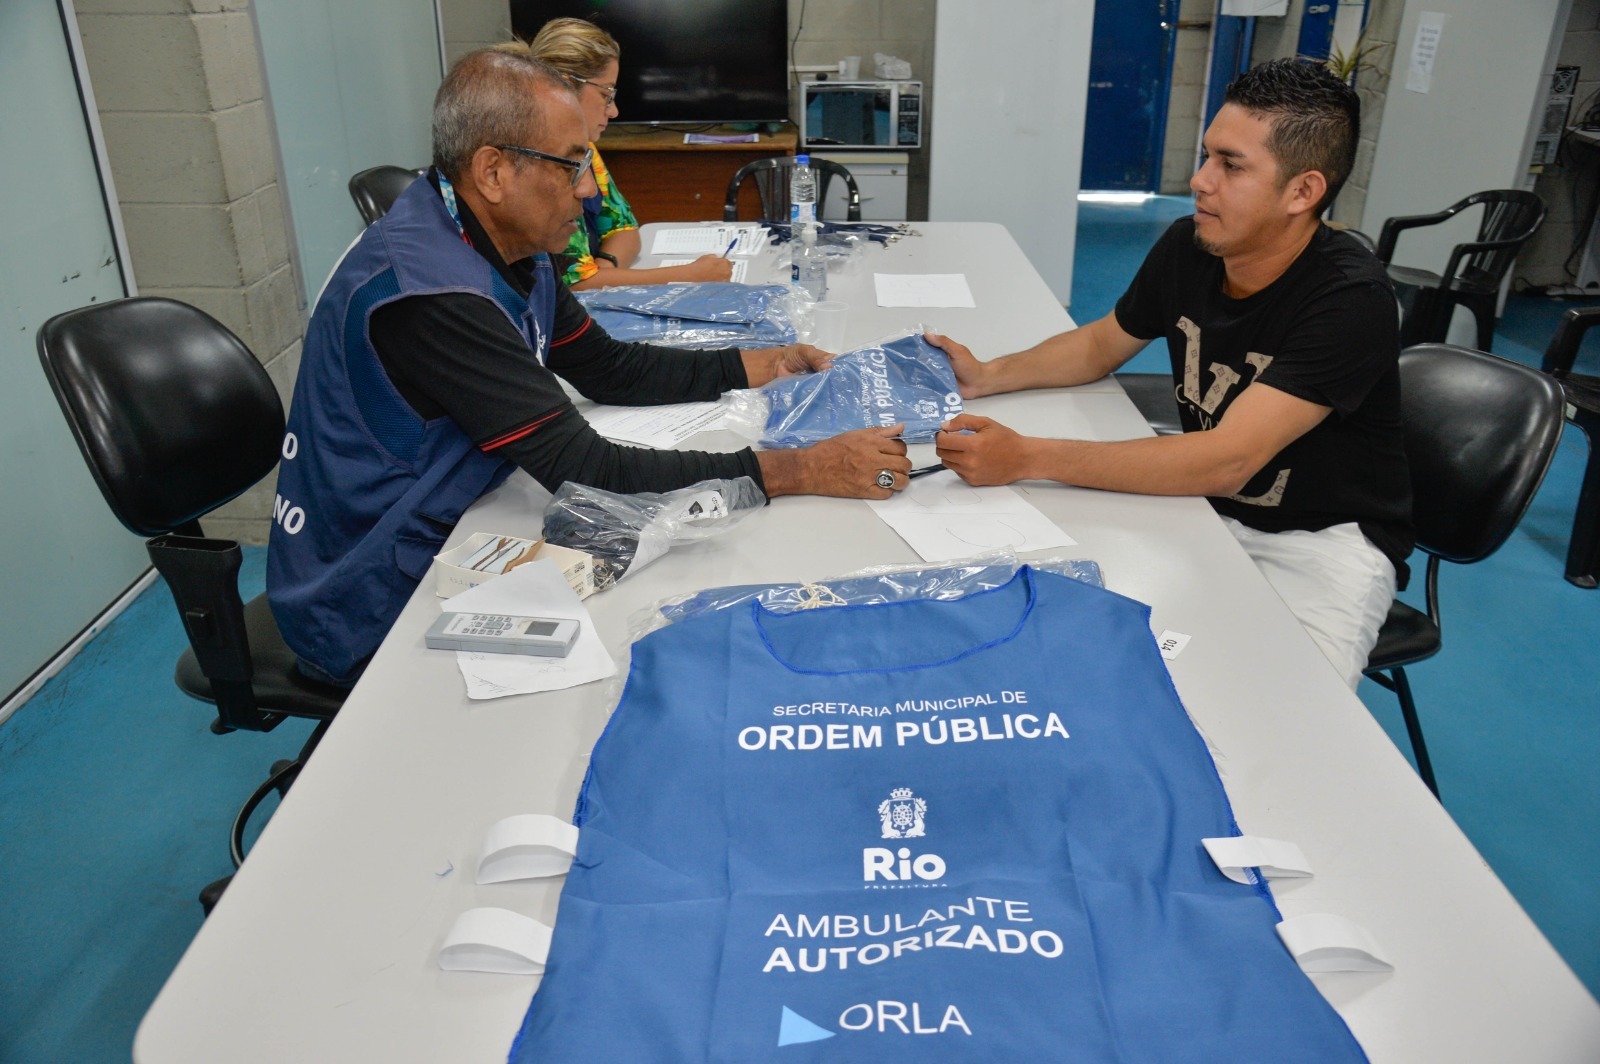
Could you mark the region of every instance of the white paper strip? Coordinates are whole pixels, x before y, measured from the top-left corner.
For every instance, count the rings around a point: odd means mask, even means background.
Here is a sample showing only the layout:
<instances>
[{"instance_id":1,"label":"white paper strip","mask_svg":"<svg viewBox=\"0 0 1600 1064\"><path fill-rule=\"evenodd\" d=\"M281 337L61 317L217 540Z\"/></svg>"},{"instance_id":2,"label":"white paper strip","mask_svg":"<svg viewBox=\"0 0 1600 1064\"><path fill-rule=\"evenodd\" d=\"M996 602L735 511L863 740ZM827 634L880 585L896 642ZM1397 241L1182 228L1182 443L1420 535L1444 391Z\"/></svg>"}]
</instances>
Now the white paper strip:
<instances>
[{"instance_id":1,"label":"white paper strip","mask_svg":"<svg viewBox=\"0 0 1600 1064\"><path fill-rule=\"evenodd\" d=\"M1189 635L1169 630L1163 630L1157 639L1159 650L1164 659L1173 660L1184 650L1191 638Z\"/></svg>"},{"instance_id":2,"label":"white paper strip","mask_svg":"<svg viewBox=\"0 0 1600 1064\"><path fill-rule=\"evenodd\" d=\"M1201 842L1221 872L1233 881L1247 884L1252 881L1248 869L1256 868L1269 879L1311 877L1313 873L1308 861L1299 847L1291 842L1255 836L1205 838Z\"/></svg>"},{"instance_id":3,"label":"white paper strip","mask_svg":"<svg viewBox=\"0 0 1600 1064\"><path fill-rule=\"evenodd\" d=\"M964 274L874 274L876 300L878 307L975 308L975 302Z\"/></svg>"},{"instance_id":4,"label":"white paper strip","mask_svg":"<svg viewBox=\"0 0 1600 1064\"><path fill-rule=\"evenodd\" d=\"M524 814L507 817L490 826L486 834L475 882L482 884L565 875L575 854L580 830L570 823L546 814Z\"/></svg>"},{"instance_id":5,"label":"white paper strip","mask_svg":"<svg viewBox=\"0 0 1600 1064\"><path fill-rule=\"evenodd\" d=\"M498 908L478 908L465 911L454 922L441 947L437 960L441 969L521 975L541 974L544 968L553 932L549 926L515 912Z\"/></svg>"},{"instance_id":6,"label":"white paper strip","mask_svg":"<svg viewBox=\"0 0 1600 1064\"><path fill-rule=\"evenodd\" d=\"M1279 923L1276 928L1278 935L1303 970L1309 973L1352 971L1357 972L1389 972L1394 970L1392 965L1383 958L1376 942L1365 929L1343 917L1334 914L1318 913L1295 917Z\"/></svg>"}]
</instances>

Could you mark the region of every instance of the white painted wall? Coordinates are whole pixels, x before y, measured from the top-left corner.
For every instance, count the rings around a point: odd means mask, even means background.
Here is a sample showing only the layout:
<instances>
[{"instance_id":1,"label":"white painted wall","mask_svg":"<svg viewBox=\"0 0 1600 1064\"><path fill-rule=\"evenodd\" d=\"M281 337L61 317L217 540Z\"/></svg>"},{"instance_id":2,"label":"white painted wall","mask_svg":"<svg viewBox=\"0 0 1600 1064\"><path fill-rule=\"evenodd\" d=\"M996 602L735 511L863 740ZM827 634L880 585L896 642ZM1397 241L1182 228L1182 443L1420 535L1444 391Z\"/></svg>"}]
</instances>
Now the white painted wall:
<instances>
[{"instance_id":1,"label":"white painted wall","mask_svg":"<svg viewBox=\"0 0 1600 1064\"><path fill-rule=\"evenodd\" d=\"M1495 188L1527 188L1527 168L1536 111L1541 114L1547 74L1566 22L1571 0L1408 0L1383 113L1361 228L1376 238L1385 218L1435 212L1474 192ZM1395 260L1399 264L1441 271L1453 245L1474 238L1481 211L1473 210L1447 224L1408 232L1401 236ZM1429 93L1406 90L1407 70L1420 17L1424 11L1446 14Z\"/></svg>"},{"instance_id":2,"label":"white painted wall","mask_svg":"<svg viewBox=\"0 0 1600 1064\"><path fill-rule=\"evenodd\" d=\"M1005 225L1063 305L1070 300L1094 7L1093 0L938 0L933 111L939 117L932 133L929 219L936 221L998 221ZM1002 269L1004 264L980 264L974 268Z\"/></svg>"}]
</instances>

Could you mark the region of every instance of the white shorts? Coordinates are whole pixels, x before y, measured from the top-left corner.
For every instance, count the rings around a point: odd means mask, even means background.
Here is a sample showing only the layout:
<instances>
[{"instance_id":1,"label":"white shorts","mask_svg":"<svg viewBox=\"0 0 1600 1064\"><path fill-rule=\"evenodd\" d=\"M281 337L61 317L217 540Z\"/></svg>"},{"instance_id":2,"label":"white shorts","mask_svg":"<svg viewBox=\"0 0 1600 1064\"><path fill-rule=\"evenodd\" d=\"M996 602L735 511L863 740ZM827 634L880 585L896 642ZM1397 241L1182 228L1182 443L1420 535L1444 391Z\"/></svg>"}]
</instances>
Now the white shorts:
<instances>
[{"instance_id":1,"label":"white shorts","mask_svg":"<svg viewBox=\"0 0 1600 1064\"><path fill-rule=\"evenodd\" d=\"M1394 569L1387 557L1367 540L1354 522L1315 531L1261 532L1225 516L1223 521L1297 619L1352 689L1356 688L1395 595L1396 581Z\"/></svg>"}]
</instances>

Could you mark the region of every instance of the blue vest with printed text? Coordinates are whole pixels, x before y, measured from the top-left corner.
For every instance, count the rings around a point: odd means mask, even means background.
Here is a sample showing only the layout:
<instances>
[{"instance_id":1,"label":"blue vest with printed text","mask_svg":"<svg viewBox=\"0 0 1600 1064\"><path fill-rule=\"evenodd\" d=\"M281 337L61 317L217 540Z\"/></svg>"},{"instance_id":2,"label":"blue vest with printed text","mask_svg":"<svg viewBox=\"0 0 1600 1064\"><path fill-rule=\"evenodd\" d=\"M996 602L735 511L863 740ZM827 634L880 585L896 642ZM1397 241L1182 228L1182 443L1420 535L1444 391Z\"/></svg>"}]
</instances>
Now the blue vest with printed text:
<instances>
[{"instance_id":1,"label":"blue vest with printed text","mask_svg":"<svg viewBox=\"0 0 1600 1064\"><path fill-rule=\"evenodd\" d=\"M1239 834L1212 759L1179 700L1149 629L1149 608L1107 591L1024 567L1008 585L953 601L924 600L776 614L754 602L679 621L638 641L623 698L593 752L575 818L582 833L562 894L547 966L510 1055L511 1063L746 1064L1025 1062L1213 1064L1219 1061L1364 1062L1363 1050L1274 934L1279 917L1267 886L1229 881L1207 858L1201 839Z\"/></svg>"},{"instance_id":2,"label":"blue vest with printed text","mask_svg":"<svg viewBox=\"0 0 1600 1064\"><path fill-rule=\"evenodd\" d=\"M482 453L448 416L424 420L407 404L387 375L370 341L369 322L375 309L400 298L441 293L470 293L486 297L485 313L504 313L542 362L554 320L555 283L548 259L539 255L531 301L518 294L489 262L466 243L430 180L414 181L386 215L369 227L336 268L317 304L306 337L287 427L269 543L267 586L270 605L286 642L298 657L338 681L358 676L468 505L503 481L513 465Z\"/></svg>"}]
</instances>

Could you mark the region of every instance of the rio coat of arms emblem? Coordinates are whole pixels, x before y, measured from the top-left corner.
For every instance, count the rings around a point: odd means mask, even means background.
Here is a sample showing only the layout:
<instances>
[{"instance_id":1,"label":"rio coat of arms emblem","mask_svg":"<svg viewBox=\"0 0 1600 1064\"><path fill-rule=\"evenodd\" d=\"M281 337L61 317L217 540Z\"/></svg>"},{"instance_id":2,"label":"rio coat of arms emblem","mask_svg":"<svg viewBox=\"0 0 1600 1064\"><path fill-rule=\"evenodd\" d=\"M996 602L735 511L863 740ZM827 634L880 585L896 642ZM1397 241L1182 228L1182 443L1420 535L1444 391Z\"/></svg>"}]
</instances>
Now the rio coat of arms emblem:
<instances>
[{"instance_id":1,"label":"rio coat of arms emblem","mask_svg":"<svg viewBox=\"0 0 1600 1064\"><path fill-rule=\"evenodd\" d=\"M883 839L898 839L923 837L925 833L924 820L927 808L926 800L914 796L910 788L897 788L892 790L889 798L880 803L878 809Z\"/></svg>"}]
</instances>

